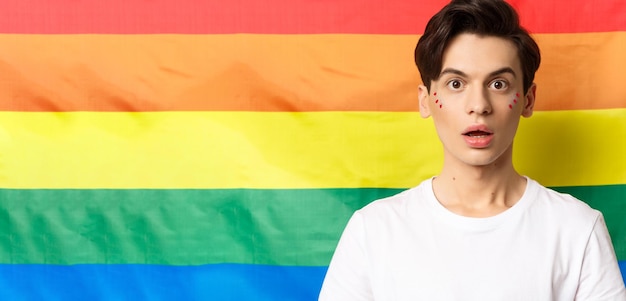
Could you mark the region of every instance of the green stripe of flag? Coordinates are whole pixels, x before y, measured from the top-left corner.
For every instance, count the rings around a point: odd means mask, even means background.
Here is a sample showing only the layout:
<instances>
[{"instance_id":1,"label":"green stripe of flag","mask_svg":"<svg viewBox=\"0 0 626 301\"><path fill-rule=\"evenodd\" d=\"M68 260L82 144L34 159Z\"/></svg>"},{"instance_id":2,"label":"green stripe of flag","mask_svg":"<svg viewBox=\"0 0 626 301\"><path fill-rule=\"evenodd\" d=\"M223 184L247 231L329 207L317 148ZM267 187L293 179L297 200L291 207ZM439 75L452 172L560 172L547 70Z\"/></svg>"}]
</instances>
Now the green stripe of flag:
<instances>
[{"instance_id":1,"label":"green stripe of flag","mask_svg":"<svg viewBox=\"0 0 626 301\"><path fill-rule=\"evenodd\" d=\"M0 189L0 263L34 263L57 264L100 263L133 263L179 265L219 263L238 263L284 265L326 266L329 261L341 232L352 212L373 200L397 193L401 189L354 189L212 189L208 190L196 189L168 190L148 189ZM626 185L609 186L563 187L557 189L582 198L605 214L619 258L626 260L626 221L620 214L626 211L625 205Z\"/></svg>"},{"instance_id":2,"label":"green stripe of flag","mask_svg":"<svg viewBox=\"0 0 626 301\"><path fill-rule=\"evenodd\" d=\"M186 265L229 262L234 263L327 266L340 233L352 212L372 200L398 192L392 189L345 189L291 190L221 189L202 190L106 189L51 190L47 189L2 189L0 193L1 204L0 211L0 263L37 263L60 264L95 263L133 263Z\"/></svg>"}]
</instances>

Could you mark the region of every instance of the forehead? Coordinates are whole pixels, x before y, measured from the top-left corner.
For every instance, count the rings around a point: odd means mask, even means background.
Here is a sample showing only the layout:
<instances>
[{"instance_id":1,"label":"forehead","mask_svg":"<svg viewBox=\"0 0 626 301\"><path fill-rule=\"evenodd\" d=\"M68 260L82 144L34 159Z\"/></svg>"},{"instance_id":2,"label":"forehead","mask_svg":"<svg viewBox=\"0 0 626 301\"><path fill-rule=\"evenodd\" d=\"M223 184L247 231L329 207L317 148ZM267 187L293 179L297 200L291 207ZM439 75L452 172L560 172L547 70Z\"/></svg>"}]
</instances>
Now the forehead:
<instances>
[{"instance_id":1,"label":"forehead","mask_svg":"<svg viewBox=\"0 0 626 301\"><path fill-rule=\"evenodd\" d=\"M457 36L450 41L443 55L442 66L442 70L449 68L458 70L470 75L474 75L478 76L488 74L494 71L503 68L508 67L514 70L516 74L521 74L521 65L517 49L511 41L499 37L489 36L481 36L474 34L465 33Z\"/></svg>"}]
</instances>

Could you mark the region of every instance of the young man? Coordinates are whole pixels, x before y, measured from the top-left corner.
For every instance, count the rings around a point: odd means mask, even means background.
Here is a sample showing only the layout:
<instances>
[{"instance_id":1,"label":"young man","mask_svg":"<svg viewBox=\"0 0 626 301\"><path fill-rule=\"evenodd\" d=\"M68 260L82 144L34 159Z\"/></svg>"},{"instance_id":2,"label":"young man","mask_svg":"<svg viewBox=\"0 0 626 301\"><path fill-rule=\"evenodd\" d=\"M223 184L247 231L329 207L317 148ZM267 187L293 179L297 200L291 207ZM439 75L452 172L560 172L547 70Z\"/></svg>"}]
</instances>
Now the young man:
<instances>
[{"instance_id":1,"label":"young man","mask_svg":"<svg viewBox=\"0 0 626 301\"><path fill-rule=\"evenodd\" d=\"M439 175L395 196L373 202L353 215L343 233L328 270L319 300L534 300L626 300L626 292L608 232L601 213L569 195L559 194L516 172L512 163L512 145L520 118L532 116L536 90L533 79L540 62L539 47L519 23L517 13L503 0L454 0L430 20L415 50L415 57L423 82L419 89L420 114L425 118L432 117L444 150L444 163Z\"/></svg>"}]
</instances>

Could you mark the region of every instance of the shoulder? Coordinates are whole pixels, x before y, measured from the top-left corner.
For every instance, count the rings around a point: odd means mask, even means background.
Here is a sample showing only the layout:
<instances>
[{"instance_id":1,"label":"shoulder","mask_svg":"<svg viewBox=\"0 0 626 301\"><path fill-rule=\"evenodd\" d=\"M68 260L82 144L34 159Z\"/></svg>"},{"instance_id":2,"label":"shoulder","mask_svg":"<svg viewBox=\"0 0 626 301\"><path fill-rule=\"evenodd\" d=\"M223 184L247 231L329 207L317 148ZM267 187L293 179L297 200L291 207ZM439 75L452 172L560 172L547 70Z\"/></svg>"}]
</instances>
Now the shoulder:
<instances>
[{"instance_id":1,"label":"shoulder","mask_svg":"<svg viewBox=\"0 0 626 301\"><path fill-rule=\"evenodd\" d=\"M600 211L594 209L584 202L569 194L559 192L550 188L545 187L533 180L529 179L529 188L534 190L534 198L531 210L540 210L545 213L550 217L564 222L569 221L572 223L581 223L593 225L601 215Z\"/></svg>"},{"instance_id":2,"label":"shoulder","mask_svg":"<svg viewBox=\"0 0 626 301\"><path fill-rule=\"evenodd\" d=\"M420 224L427 223L431 218L432 207L430 194L434 198L431 187L430 180L426 180L419 185L403 191L395 195L374 201L355 212L353 218L365 228L370 234L377 233L402 232L402 229L408 229Z\"/></svg>"},{"instance_id":3,"label":"shoulder","mask_svg":"<svg viewBox=\"0 0 626 301\"><path fill-rule=\"evenodd\" d=\"M417 186L403 191L392 196L376 200L370 203L359 210L357 212L365 216L373 216L383 214L405 212L410 207L416 205L425 200L426 191L431 188L431 184L430 179L424 181Z\"/></svg>"}]
</instances>

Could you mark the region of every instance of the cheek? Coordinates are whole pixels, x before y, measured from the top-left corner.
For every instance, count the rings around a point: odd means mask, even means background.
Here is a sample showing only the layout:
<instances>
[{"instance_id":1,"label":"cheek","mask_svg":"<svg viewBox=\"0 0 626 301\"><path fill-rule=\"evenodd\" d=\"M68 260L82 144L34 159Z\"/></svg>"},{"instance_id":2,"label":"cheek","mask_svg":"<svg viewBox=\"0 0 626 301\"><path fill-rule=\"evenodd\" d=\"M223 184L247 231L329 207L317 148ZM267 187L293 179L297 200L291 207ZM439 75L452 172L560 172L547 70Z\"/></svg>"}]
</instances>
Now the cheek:
<instances>
[{"instance_id":1,"label":"cheek","mask_svg":"<svg viewBox=\"0 0 626 301\"><path fill-rule=\"evenodd\" d=\"M433 99L434 103L433 105L435 109L436 108L442 109L443 107L444 102L442 97L438 93L436 90L434 93L433 91L433 97L430 98Z\"/></svg>"},{"instance_id":2,"label":"cheek","mask_svg":"<svg viewBox=\"0 0 626 301\"><path fill-rule=\"evenodd\" d=\"M452 107L452 103L448 101L448 105L444 104L440 109L438 105L433 110L431 117L433 121L433 124L440 136L445 134L449 132L456 132L460 126L459 124L462 122L463 118L462 114L458 114L456 109Z\"/></svg>"},{"instance_id":3,"label":"cheek","mask_svg":"<svg viewBox=\"0 0 626 301\"><path fill-rule=\"evenodd\" d=\"M516 92L514 95L509 98L511 99L508 105L509 109L512 109L520 103L520 93Z\"/></svg>"},{"instance_id":4,"label":"cheek","mask_svg":"<svg viewBox=\"0 0 626 301\"><path fill-rule=\"evenodd\" d=\"M501 129L499 130L504 133L505 131L509 135L514 136L517 131L519 124L520 119L520 115L514 106L513 110L506 109L508 114L500 114L497 118L496 127Z\"/></svg>"},{"instance_id":5,"label":"cheek","mask_svg":"<svg viewBox=\"0 0 626 301\"><path fill-rule=\"evenodd\" d=\"M436 109L435 111L440 110L453 109L462 103L462 94L458 93L446 93L445 89L443 90L435 90L432 94L430 98L431 102L431 108Z\"/></svg>"}]
</instances>

